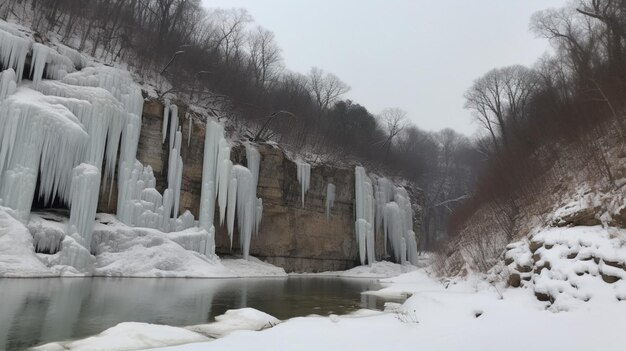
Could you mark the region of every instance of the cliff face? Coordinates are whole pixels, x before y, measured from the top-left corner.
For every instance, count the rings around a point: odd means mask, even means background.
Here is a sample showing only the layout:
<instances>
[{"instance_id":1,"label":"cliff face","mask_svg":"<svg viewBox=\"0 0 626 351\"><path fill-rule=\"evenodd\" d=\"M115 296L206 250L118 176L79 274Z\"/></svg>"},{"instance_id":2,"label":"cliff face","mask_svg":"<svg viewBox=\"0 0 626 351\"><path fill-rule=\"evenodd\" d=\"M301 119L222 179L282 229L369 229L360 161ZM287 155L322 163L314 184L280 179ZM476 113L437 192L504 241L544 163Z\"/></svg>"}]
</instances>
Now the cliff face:
<instances>
[{"instance_id":1,"label":"cliff face","mask_svg":"<svg viewBox=\"0 0 626 351\"><path fill-rule=\"evenodd\" d=\"M327 167L312 167L310 188L305 195L304 208L301 199L301 187L298 181L296 164L287 158L281 149L269 145L259 145L258 149L261 155L261 163L257 193L263 200L264 208L259 237L252 240L250 254L262 258L289 271L315 271L347 269L353 267L357 258L357 248L354 238L353 225L354 171ZM328 219L326 215L326 190L328 181L337 186L334 206ZM230 244L225 230L220 228L216 240L218 253L228 253ZM234 161L244 164L245 150L241 148L234 152ZM234 235L234 246L238 244L238 236Z\"/></svg>"},{"instance_id":2,"label":"cliff face","mask_svg":"<svg viewBox=\"0 0 626 351\"><path fill-rule=\"evenodd\" d=\"M261 158L257 196L262 198L264 207L259 236L252 239L250 254L282 267L287 271L311 272L348 269L358 264L358 248L356 244L354 229L354 169L312 165L309 191L305 195L304 208L301 202L301 188L297 178L297 166L279 147L267 144L257 145ZM188 209L197 220L200 203L205 129L202 123L192 123L191 139L187 148L189 123L182 109L179 113L183 137L182 157L184 163L181 193L181 213ZM145 165L150 165L157 180L157 189L162 192L167 185L168 139L162 144L162 127L163 105L156 101L148 101L145 105L137 158ZM219 255L240 254L238 233L235 229L232 251L225 226L218 225L220 215L216 212L216 250ZM326 189L329 182L336 185L335 199L330 218L326 218ZM116 192L115 184L110 203L107 196L102 196L99 211L104 212L115 212ZM245 147L234 147L230 157L234 163L246 165ZM382 238L377 237L376 253L384 252Z\"/></svg>"}]
</instances>

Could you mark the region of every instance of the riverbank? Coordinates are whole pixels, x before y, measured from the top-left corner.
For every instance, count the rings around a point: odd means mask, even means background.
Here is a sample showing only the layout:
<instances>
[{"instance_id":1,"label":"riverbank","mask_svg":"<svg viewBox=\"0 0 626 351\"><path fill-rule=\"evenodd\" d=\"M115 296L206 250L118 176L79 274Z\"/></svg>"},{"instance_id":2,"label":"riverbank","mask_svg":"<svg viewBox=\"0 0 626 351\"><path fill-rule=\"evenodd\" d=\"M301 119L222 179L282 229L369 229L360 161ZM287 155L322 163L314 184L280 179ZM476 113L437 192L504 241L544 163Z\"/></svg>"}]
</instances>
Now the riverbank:
<instances>
[{"instance_id":1,"label":"riverbank","mask_svg":"<svg viewBox=\"0 0 626 351\"><path fill-rule=\"evenodd\" d=\"M411 296L402 304L388 304L385 312L360 311L346 316L312 317L293 318L270 329L259 332L238 331L214 341L189 344L159 349L165 351L214 350L291 350L296 345L299 350L370 350L419 348L426 350L515 350L526 351L531 348L542 350L583 350L587 349L622 350L626 342L626 335L621 331L626 313L626 303L601 299L583 304L572 303L568 312L557 313L547 310L547 303L538 301L529 289L512 289L490 284L482 277L474 276L464 279L449 280L444 282L434 279L423 269L382 281L387 287L369 294L387 297Z\"/></svg>"},{"instance_id":2,"label":"riverbank","mask_svg":"<svg viewBox=\"0 0 626 351\"><path fill-rule=\"evenodd\" d=\"M158 350L165 351L212 350L292 350L296 344L299 350L340 350L353 349L364 350L403 349L412 346L427 350L465 350L498 349L526 351L530 348L544 350L578 350L587 349L622 350L626 337L621 331L626 313L626 304L613 300L598 299L584 303L571 302L569 311L556 313L548 309L548 303L537 300L531 290L506 288L500 284L491 284L483 275L440 281L422 268L393 278L381 280L384 288L364 294L388 298L408 297L404 303L387 303L384 311L360 310L346 315L314 316L292 318L278 324L270 323L261 325L262 318L252 321L230 323L233 327L216 340L197 341L199 327L179 328L181 333L196 330L195 335L174 339L159 334L161 326L142 325L140 330L129 324L116 330L125 329L134 335L133 341L150 340L135 349L169 345ZM73 350L91 349L107 340L107 332L74 344L63 344L65 348ZM50 345L37 350L58 350ZM251 315L263 316L259 311Z\"/></svg>"}]
</instances>

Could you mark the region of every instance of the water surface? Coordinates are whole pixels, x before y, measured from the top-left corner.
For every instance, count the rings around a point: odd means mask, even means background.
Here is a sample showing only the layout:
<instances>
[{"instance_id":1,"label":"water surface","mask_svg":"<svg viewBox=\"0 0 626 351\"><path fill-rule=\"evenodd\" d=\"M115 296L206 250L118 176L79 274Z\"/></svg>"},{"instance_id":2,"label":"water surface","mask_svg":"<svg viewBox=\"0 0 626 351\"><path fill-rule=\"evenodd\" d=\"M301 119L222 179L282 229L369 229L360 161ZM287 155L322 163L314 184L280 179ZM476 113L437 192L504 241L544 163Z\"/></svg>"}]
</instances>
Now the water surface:
<instances>
[{"instance_id":1,"label":"water surface","mask_svg":"<svg viewBox=\"0 0 626 351\"><path fill-rule=\"evenodd\" d=\"M212 322L215 316L222 314L228 309L252 307L282 319L313 314L327 315L331 313L342 314L361 308L380 308L381 302L374 297L360 294L362 291L380 289L376 280L334 278L330 277L290 277L286 278L242 279L162 279L140 278L57 278L35 279L0 279L0 349L17 350L48 342L84 337L98 333L121 322L130 321L182 326Z\"/></svg>"}]
</instances>

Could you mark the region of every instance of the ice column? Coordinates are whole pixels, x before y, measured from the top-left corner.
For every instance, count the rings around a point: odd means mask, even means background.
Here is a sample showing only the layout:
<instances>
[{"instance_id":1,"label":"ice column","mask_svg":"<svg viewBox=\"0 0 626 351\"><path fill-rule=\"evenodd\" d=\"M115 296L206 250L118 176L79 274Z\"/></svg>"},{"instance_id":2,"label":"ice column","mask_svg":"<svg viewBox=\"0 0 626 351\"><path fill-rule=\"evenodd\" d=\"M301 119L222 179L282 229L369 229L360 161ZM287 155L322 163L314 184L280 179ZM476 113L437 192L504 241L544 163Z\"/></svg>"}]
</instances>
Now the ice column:
<instances>
[{"instance_id":1,"label":"ice column","mask_svg":"<svg viewBox=\"0 0 626 351\"><path fill-rule=\"evenodd\" d=\"M297 161L297 179L301 186L301 196L302 206L304 209L304 202L305 194L308 190L310 185L310 181L311 165L303 161Z\"/></svg>"},{"instance_id":2,"label":"ice column","mask_svg":"<svg viewBox=\"0 0 626 351\"><path fill-rule=\"evenodd\" d=\"M223 128L219 123L212 121L207 121L205 136L201 195L199 224L201 228L206 229L209 233L209 237L205 251L206 256L210 256L214 255L215 249L215 243L214 238L215 234L214 219L216 196L218 168L223 168L218 163L218 156L220 149L220 145L223 145Z\"/></svg>"},{"instance_id":3,"label":"ice column","mask_svg":"<svg viewBox=\"0 0 626 351\"><path fill-rule=\"evenodd\" d=\"M413 264L417 264L417 244L413 227L413 212L407 191L402 187L395 187L393 193L393 200L386 203L383 212L383 219L385 238L385 242L390 244L395 260L403 263L407 260Z\"/></svg>"},{"instance_id":4,"label":"ice column","mask_svg":"<svg viewBox=\"0 0 626 351\"><path fill-rule=\"evenodd\" d=\"M169 100L165 100L164 105L163 117L162 128L162 144L165 143L166 138L167 134L169 120L170 108L170 104Z\"/></svg>"},{"instance_id":5,"label":"ice column","mask_svg":"<svg viewBox=\"0 0 626 351\"><path fill-rule=\"evenodd\" d=\"M330 213L331 209L334 205L335 196L336 188L334 184L328 182L327 187L325 204L326 208L326 213L327 221L331 220L330 219Z\"/></svg>"},{"instance_id":6,"label":"ice column","mask_svg":"<svg viewBox=\"0 0 626 351\"><path fill-rule=\"evenodd\" d=\"M88 250L91 250L91 243L92 233L97 207L100 184L100 170L95 166L83 163L73 169L72 181L70 193L71 203L70 219L69 220L67 233L70 234L78 233L82 240L81 244Z\"/></svg>"},{"instance_id":7,"label":"ice column","mask_svg":"<svg viewBox=\"0 0 626 351\"><path fill-rule=\"evenodd\" d=\"M375 218L373 190L370 178L367 176L363 167L357 166L355 169L355 213L356 217L355 230L357 243L360 248L360 258L361 264L365 264L367 258L368 264L373 264L375 255L374 248L374 218Z\"/></svg>"},{"instance_id":8,"label":"ice column","mask_svg":"<svg viewBox=\"0 0 626 351\"><path fill-rule=\"evenodd\" d=\"M192 135L192 131L193 127L191 115L189 114L187 114L188 122L188 133L187 144L187 148L189 148Z\"/></svg>"},{"instance_id":9,"label":"ice column","mask_svg":"<svg viewBox=\"0 0 626 351\"><path fill-rule=\"evenodd\" d=\"M15 71L11 68L10 68L0 73L0 103L8 96L14 93L16 89L16 80Z\"/></svg>"}]
</instances>

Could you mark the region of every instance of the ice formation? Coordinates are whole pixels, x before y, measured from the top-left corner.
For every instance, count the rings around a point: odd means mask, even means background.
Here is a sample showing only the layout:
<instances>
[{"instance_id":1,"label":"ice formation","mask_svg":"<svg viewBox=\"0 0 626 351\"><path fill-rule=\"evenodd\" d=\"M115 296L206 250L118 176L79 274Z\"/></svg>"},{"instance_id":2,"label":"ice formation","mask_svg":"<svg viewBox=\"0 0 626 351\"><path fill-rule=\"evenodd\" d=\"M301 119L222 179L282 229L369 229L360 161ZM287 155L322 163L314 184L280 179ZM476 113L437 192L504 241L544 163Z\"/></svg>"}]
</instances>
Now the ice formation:
<instances>
[{"instance_id":1,"label":"ice formation","mask_svg":"<svg viewBox=\"0 0 626 351\"><path fill-rule=\"evenodd\" d=\"M308 190L310 185L310 181L311 165L303 161L296 161L297 169L297 179L301 186L301 196L302 206L304 209L304 202L305 194Z\"/></svg>"},{"instance_id":2,"label":"ice formation","mask_svg":"<svg viewBox=\"0 0 626 351\"><path fill-rule=\"evenodd\" d=\"M374 254L373 250L374 246L374 201L372 184L370 178L366 175L365 168L356 166L355 171L355 210L356 220L355 227L356 241L359 248L359 255L362 266L366 261L370 264L374 263ZM372 250L368 250L371 246Z\"/></svg>"},{"instance_id":3,"label":"ice formation","mask_svg":"<svg viewBox=\"0 0 626 351\"><path fill-rule=\"evenodd\" d=\"M80 122L68 108L53 101L42 94L27 88L20 87L0 104L0 123L3 127L0 131L0 195L3 205L14 209L21 220L25 222L28 218L35 191L38 175L40 184L39 195L47 203L57 196L62 201L68 203L72 169L79 164L83 157L88 137Z\"/></svg>"},{"instance_id":4,"label":"ice formation","mask_svg":"<svg viewBox=\"0 0 626 351\"><path fill-rule=\"evenodd\" d=\"M181 131L174 126L170 131L171 158L168 188L162 196L155 188L156 182L151 168L143 166L136 158L141 125L143 99L140 88L134 83L129 73L115 68L101 65L86 67L87 63L79 52L60 45L55 49L0 29L0 63L7 69L0 74L0 187L0 203L15 210L16 215L23 223L28 220L33 199L37 195L45 205L57 200L70 206L70 218L66 232L89 251L101 180L103 189L110 185L109 198L112 190L114 174L117 168L118 202L118 217L124 224L155 228L163 231L180 230L196 225L193 216L188 211L176 219L180 209L180 189L182 181ZM27 76L32 77L33 84L17 86L23 74L25 58L31 53L31 66ZM171 116L173 124L177 124L177 106L168 106L166 119ZM60 245L56 236L51 245L41 238L41 244L56 248ZM164 139L169 126L164 123ZM76 72L75 65L80 65L81 70ZM38 185L40 193L34 194Z\"/></svg>"},{"instance_id":5,"label":"ice formation","mask_svg":"<svg viewBox=\"0 0 626 351\"><path fill-rule=\"evenodd\" d=\"M11 68L10 68L0 73L0 102L5 99L9 95L14 93L16 89L16 78L15 71Z\"/></svg>"},{"instance_id":6,"label":"ice formation","mask_svg":"<svg viewBox=\"0 0 626 351\"><path fill-rule=\"evenodd\" d=\"M356 218L355 227L356 238L361 262L372 264L375 259L375 233L382 231L384 236L383 241L386 253L387 244L391 247L394 258L401 263L409 262L417 265L417 243L413 227L413 218L414 214L412 209L409 195L405 188L396 186L386 178L378 178L374 187L372 180L367 176L364 167L355 167L355 214Z\"/></svg>"},{"instance_id":7,"label":"ice formation","mask_svg":"<svg viewBox=\"0 0 626 351\"><path fill-rule=\"evenodd\" d=\"M218 159L222 143L223 135L223 127L216 122L212 121L207 121L205 135L202 181L199 220L199 226L207 231L210 237L205 248L205 254L209 255L213 255L215 251L214 242L215 231L214 222L214 216L216 199L217 177L222 166Z\"/></svg>"},{"instance_id":8,"label":"ice formation","mask_svg":"<svg viewBox=\"0 0 626 351\"><path fill-rule=\"evenodd\" d=\"M164 105L163 117L162 128L162 144L165 143L166 138L167 134L169 120L170 108L170 104L169 100L165 100Z\"/></svg>"},{"instance_id":9,"label":"ice formation","mask_svg":"<svg viewBox=\"0 0 626 351\"><path fill-rule=\"evenodd\" d=\"M169 147L171 151L175 146L176 140L176 134L178 131L178 124L179 120L178 113L178 109L177 105L171 104L169 110L170 108L170 116L169 139Z\"/></svg>"},{"instance_id":10,"label":"ice formation","mask_svg":"<svg viewBox=\"0 0 626 351\"><path fill-rule=\"evenodd\" d=\"M69 235L77 233L82 240L82 244L87 250L91 250L91 237L94 224L97 207L101 176L100 171L96 166L85 163L83 163L73 169L72 181L70 192L71 206L70 217L67 232Z\"/></svg>"},{"instance_id":11,"label":"ice formation","mask_svg":"<svg viewBox=\"0 0 626 351\"><path fill-rule=\"evenodd\" d=\"M333 183L328 183L327 186L325 205L326 207L326 215L328 222L330 219L330 215L331 209L334 205L335 197L336 187Z\"/></svg>"},{"instance_id":12,"label":"ice formation","mask_svg":"<svg viewBox=\"0 0 626 351\"><path fill-rule=\"evenodd\" d=\"M44 77L44 70L45 68L46 78L58 80L62 78L69 73L74 71L74 64L68 57L61 55L54 49L39 43L34 43L32 46L32 51L30 73L34 86L38 85Z\"/></svg>"},{"instance_id":13,"label":"ice formation","mask_svg":"<svg viewBox=\"0 0 626 351\"><path fill-rule=\"evenodd\" d=\"M4 68L12 68L16 73L18 82L21 81L27 55L30 50L32 44L30 40L27 38L16 36L17 33L10 33L4 30L0 30L0 62Z\"/></svg>"},{"instance_id":14,"label":"ice formation","mask_svg":"<svg viewBox=\"0 0 626 351\"><path fill-rule=\"evenodd\" d=\"M220 225L226 220L227 229L232 248L235 218L236 216L239 231L240 245L244 258L248 259L251 237L257 234L262 215L262 200L256 197L256 190L260 166L260 153L251 145L246 145L246 155L248 162L248 168L241 165L233 165L230 159L231 148L225 139L223 127L219 123L212 121L208 121L206 126L200 215L200 226L214 236L215 231L214 218L216 198L220 212ZM213 246L207 249L207 253L214 253L214 240L207 242Z\"/></svg>"},{"instance_id":15,"label":"ice formation","mask_svg":"<svg viewBox=\"0 0 626 351\"><path fill-rule=\"evenodd\" d=\"M188 122L188 131L187 144L187 148L189 148L192 135L192 131L193 127L191 115L189 114L187 114Z\"/></svg>"},{"instance_id":16,"label":"ice formation","mask_svg":"<svg viewBox=\"0 0 626 351\"><path fill-rule=\"evenodd\" d=\"M0 34L0 63L5 69L0 76L0 205L12 208L15 214L24 224L28 221L33 197L38 196L45 205L57 200L70 206L70 218L63 235L35 230L41 250L54 254L61 246L68 249L58 258L77 266L84 266L91 250L93 226L101 189L107 189L110 202L114 177L117 182L117 218L127 225L154 228L164 232L180 232L197 225L194 216L180 207L183 164L181 153L183 135L177 106L166 101L162 129L162 143L169 137L169 155L167 188L162 194L155 189L156 181L151 166L144 167L136 158L141 126L143 99L140 88L134 83L129 73L112 67L90 64L75 50L59 45L55 48L32 42L31 38L1 29ZM214 254L214 221L215 203L219 203L220 225L226 223L232 246L235 216L237 217L242 252L248 259L251 236L258 234L263 208L262 200L256 196L260 165L260 154L254 146L246 144L247 166L234 166L230 158L230 146L224 137L223 126L209 120L206 131L199 229L177 237L185 246L209 256ZM25 76L32 78L32 84L20 85L26 58L31 53L30 70ZM187 115L189 122L187 142L189 148L193 124L191 116Z\"/></svg>"},{"instance_id":17,"label":"ice formation","mask_svg":"<svg viewBox=\"0 0 626 351\"><path fill-rule=\"evenodd\" d=\"M244 258L248 259L250 243L253 232L256 232L257 224L256 226L257 204L256 191L253 174L249 169L240 165L235 165L232 170L232 177L237 181L236 202L236 209L237 221L239 232L240 245ZM229 203L228 206L234 206L234 203Z\"/></svg>"}]
</instances>

